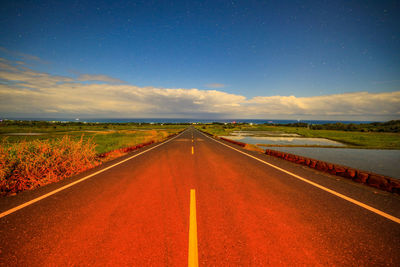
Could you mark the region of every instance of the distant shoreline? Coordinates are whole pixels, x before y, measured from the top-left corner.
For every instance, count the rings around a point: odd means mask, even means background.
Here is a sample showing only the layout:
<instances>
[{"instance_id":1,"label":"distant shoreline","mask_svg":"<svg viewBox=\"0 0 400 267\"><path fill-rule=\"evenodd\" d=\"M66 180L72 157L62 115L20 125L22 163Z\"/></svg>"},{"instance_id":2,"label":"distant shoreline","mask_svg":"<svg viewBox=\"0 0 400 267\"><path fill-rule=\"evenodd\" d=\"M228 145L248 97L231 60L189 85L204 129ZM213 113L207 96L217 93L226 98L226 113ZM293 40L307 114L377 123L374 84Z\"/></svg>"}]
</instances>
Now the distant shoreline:
<instances>
[{"instance_id":1,"label":"distant shoreline","mask_svg":"<svg viewBox=\"0 0 400 267\"><path fill-rule=\"evenodd\" d=\"M300 122L302 123L317 124L340 123L348 124L352 123L355 124L359 124L377 122L383 122L381 121L356 121L334 120L293 120L255 119L200 119L192 118L194 119L178 118L78 118L80 119L74 118L0 118L0 120L32 121L43 121L70 122L76 122L99 123L211 123L215 122L222 123L233 123L231 122L242 123L265 124L265 123L272 124L283 124L296 123Z\"/></svg>"}]
</instances>

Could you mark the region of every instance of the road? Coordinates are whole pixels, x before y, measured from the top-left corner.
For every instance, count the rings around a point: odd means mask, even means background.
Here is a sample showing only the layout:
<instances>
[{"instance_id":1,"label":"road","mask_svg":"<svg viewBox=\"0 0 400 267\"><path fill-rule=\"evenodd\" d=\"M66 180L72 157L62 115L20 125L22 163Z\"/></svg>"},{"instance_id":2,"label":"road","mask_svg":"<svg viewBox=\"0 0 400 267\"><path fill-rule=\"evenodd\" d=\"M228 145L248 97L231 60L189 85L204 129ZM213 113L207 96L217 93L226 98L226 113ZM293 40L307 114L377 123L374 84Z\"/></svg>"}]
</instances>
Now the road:
<instances>
[{"instance_id":1,"label":"road","mask_svg":"<svg viewBox=\"0 0 400 267\"><path fill-rule=\"evenodd\" d=\"M400 197L379 191L255 152L247 152L234 145L221 144L191 127L180 135L161 145L154 145L129 155L124 158L134 157L118 165L119 159L73 178L29 192L10 197L0 199L0 213L108 167L112 167L74 185L0 218L0 263L4 266L82 266L86 265L105 266L187 266L189 251L189 222L194 238L191 242L197 249L199 266L272 266L283 265L400 266L400 224L295 177L292 173L396 217L400 217ZM260 159L290 172L285 173L254 158ZM191 191L196 194L191 206Z\"/></svg>"}]
</instances>

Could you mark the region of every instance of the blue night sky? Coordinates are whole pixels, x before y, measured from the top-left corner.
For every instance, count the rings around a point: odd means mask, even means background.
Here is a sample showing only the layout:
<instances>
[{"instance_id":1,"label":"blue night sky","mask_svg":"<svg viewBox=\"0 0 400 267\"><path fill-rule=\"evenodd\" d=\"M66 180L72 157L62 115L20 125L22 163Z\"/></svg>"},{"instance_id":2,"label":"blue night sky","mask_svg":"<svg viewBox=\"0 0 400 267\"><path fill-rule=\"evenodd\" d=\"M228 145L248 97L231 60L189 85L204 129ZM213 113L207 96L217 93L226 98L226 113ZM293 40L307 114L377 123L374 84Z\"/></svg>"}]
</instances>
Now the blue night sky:
<instances>
[{"instance_id":1,"label":"blue night sky","mask_svg":"<svg viewBox=\"0 0 400 267\"><path fill-rule=\"evenodd\" d=\"M399 1L215 1L3 1L0 7L0 56L3 62L2 67L0 98L4 100L0 113L4 116L58 116L73 115L110 117L111 112L114 116L133 117L159 116L180 117L216 117L350 119L395 119L400 117L400 6ZM84 102L74 106L78 98L93 96L93 102ZM47 110L41 107L40 99L50 104ZM372 110L366 108L372 103L379 106ZM317 107L314 102L325 103ZM77 98L69 99L68 94Z\"/></svg>"}]
</instances>

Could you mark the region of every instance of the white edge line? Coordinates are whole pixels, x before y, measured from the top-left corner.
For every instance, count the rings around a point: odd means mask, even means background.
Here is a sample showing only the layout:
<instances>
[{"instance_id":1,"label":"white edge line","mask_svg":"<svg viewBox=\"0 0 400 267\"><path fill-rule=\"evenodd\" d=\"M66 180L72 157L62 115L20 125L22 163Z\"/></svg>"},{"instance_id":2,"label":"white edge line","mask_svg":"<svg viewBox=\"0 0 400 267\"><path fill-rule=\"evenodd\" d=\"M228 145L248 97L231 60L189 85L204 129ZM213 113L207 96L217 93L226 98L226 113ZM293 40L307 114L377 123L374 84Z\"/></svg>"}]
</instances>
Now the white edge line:
<instances>
[{"instance_id":1,"label":"white edge line","mask_svg":"<svg viewBox=\"0 0 400 267\"><path fill-rule=\"evenodd\" d=\"M114 167L134 158L149 151L167 143L173 140L181 135L185 130L178 135L166 141L152 147L146 150L136 154L130 157L120 161L112 165L98 171L66 185L36 198L10 209L1 213L0 214L0 218L4 217L12 213L21 209L37 202L48 197L66 189L86 180L94 176Z\"/></svg>"},{"instance_id":2,"label":"white edge line","mask_svg":"<svg viewBox=\"0 0 400 267\"><path fill-rule=\"evenodd\" d=\"M235 148L225 144L215 139L208 136L200 131L199 132L201 133L205 136L216 142L221 144L234 150L250 157L267 165L285 173L294 177L302 181L312 185L320 189L330 193L338 197L348 201L354 204L370 211L388 219L399 224L400 224L400 218L391 215L370 206L354 199L332 190L309 180L293 173L283 169L265 161L244 152Z\"/></svg>"}]
</instances>

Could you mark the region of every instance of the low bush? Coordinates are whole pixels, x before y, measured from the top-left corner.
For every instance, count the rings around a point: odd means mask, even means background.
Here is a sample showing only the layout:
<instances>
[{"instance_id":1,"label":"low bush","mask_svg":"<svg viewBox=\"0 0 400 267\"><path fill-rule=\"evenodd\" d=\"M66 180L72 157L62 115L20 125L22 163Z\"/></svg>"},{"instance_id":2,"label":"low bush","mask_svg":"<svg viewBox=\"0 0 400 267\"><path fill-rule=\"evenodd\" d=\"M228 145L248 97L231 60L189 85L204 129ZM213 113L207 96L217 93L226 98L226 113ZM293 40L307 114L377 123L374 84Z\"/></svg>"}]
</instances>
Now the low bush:
<instances>
[{"instance_id":1,"label":"low bush","mask_svg":"<svg viewBox=\"0 0 400 267\"><path fill-rule=\"evenodd\" d=\"M0 194L11 194L28 189L32 189L40 186L66 178L93 167L101 163L96 156L95 145L92 139L84 140L83 137L79 140L74 140L69 136L65 136L60 139L25 141L17 143L8 143L7 140L2 140L0 144Z\"/></svg>"},{"instance_id":2,"label":"low bush","mask_svg":"<svg viewBox=\"0 0 400 267\"><path fill-rule=\"evenodd\" d=\"M23 139L16 142L11 142L6 138L0 139L0 195L14 194L24 190L31 189L67 178L94 167L102 163L124 155L129 152L143 147L152 143L162 141L172 134L177 134L181 129L166 130L126 131L117 132L97 133L91 137L83 136L79 137L75 135L66 135L60 138L40 139L27 141Z\"/></svg>"}]
</instances>

